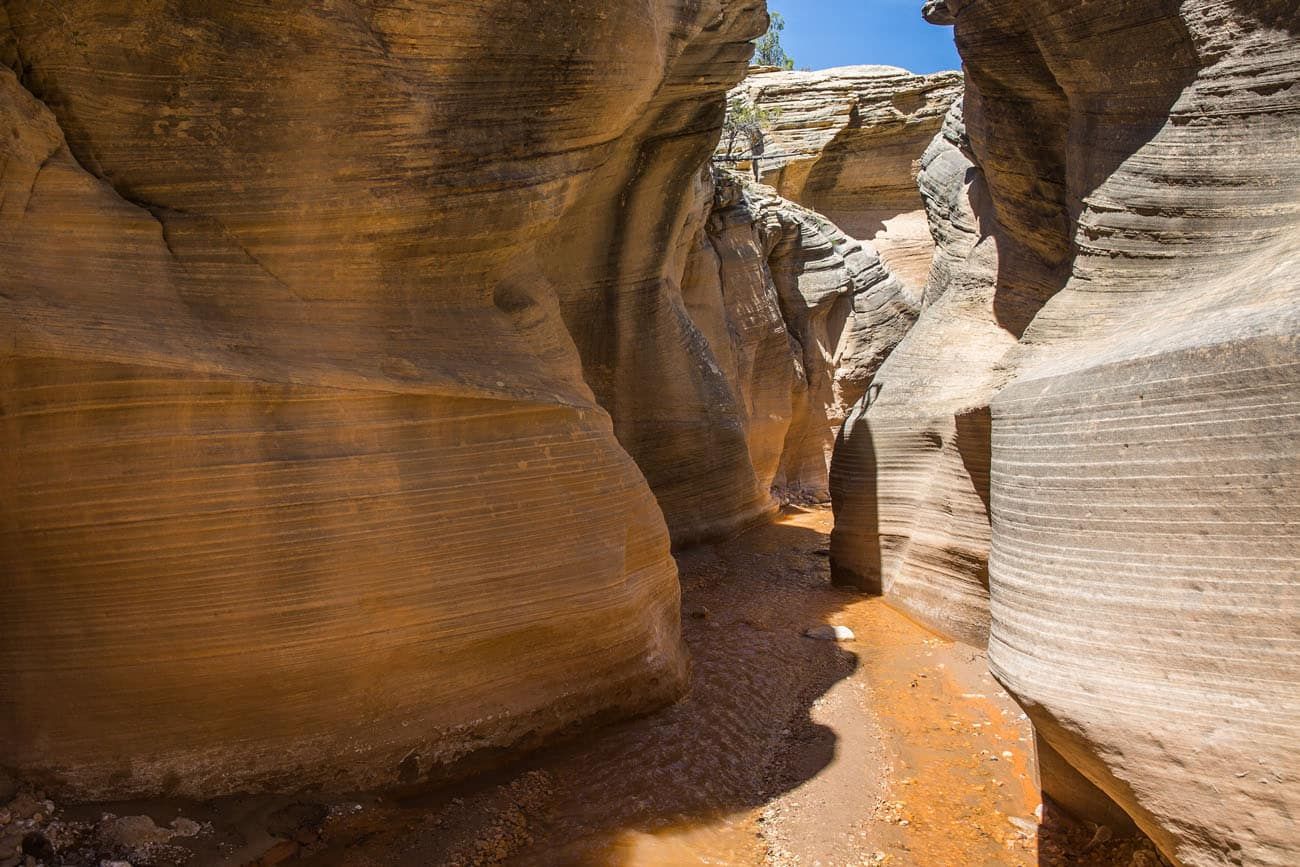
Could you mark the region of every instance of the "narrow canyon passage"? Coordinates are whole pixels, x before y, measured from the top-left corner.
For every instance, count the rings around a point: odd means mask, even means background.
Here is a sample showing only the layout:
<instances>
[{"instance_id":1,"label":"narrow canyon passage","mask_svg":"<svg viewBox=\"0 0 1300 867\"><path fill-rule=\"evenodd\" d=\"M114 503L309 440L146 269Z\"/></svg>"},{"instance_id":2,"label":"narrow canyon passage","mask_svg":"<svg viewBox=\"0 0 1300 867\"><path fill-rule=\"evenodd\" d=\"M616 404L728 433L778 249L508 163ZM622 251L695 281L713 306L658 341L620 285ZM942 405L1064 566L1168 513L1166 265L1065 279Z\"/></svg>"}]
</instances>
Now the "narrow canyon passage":
<instances>
[{"instance_id":1,"label":"narrow canyon passage","mask_svg":"<svg viewBox=\"0 0 1300 867\"><path fill-rule=\"evenodd\" d=\"M1300 861L1300 7L1296 0L923 0L875 5L849 0L353 0L334 2L3 0L0 10L0 867L364 867L726 864L738 867L1295 867Z\"/></svg>"},{"instance_id":2,"label":"narrow canyon passage","mask_svg":"<svg viewBox=\"0 0 1300 867\"><path fill-rule=\"evenodd\" d=\"M723 542L680 552L684 633L692 661L691 689L682 701L654 714L593 730L452 787L400 798L375 794L349 799L311 795L226 798L204 804L166 800L65 807L64 822L99 823L99 832L144 842L154 864L349 867L392 865L647 865L651 867L704 864L763 867L892 865L1086 865L1090 867L1161 867L1152 845L1142 837L1113 838L1108 828L1071 823L1048 804L1041 814L1029 722L989 674L985 652L936 636L876 598L830 585L827 549L833 516L826 507L787 507L778 519ZM809 638L804 632L825 625L849 627L854 638L839 643ZM202 831L191 838L167 832L186 824ZM172 845L151 846L154 835Z\"/></svg>"},{"instance_id":3,"label":"narrow canyon passage","mask_svg":"<svg viewBox=\"0 0 1300 867\"><path fill-rule=\"evenodd\" d=\"M828 509L787 509L781 519L721 544L689 550L681 555L684 633L692 655L692 688L683 702L655 714L584 735L468 785L399 802L369 802L356 812L335 806L318 839L294 854L313 865L456 864L784 865L1130 863L1129 849L1090 848L1097 860L1049 856L1088 848L1087 828L1080 840L1047 838L1040 863L1030 726L992 679L982 652L934 636L876 599L830 587L825 552L832 518ZM804 630L824 624L847 625L856 638L838 644L804 637Z\"/></svg>"}]
</instances>

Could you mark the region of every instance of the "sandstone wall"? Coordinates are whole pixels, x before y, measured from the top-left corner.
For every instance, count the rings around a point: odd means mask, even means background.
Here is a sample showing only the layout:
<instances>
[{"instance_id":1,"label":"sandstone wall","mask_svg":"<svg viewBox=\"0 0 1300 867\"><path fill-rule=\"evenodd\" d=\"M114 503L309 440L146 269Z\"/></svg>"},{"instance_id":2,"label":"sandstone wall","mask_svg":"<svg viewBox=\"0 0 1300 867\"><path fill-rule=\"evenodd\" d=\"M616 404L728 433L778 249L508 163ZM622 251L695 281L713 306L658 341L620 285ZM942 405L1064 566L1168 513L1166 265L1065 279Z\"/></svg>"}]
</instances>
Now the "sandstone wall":
<instances>
[{"instance_id":1,"label":"sandstone wall","mask_svg":"<svg viewBox=\"0 0 1300 867\"><path fill-rule=\"evenodd\" d=\"M828 470L834 443L848 410L865 391L877 369L915 321L918 303L869 246L849 238L823 217L776 195L771 189L725 171L712 176L706 214L690 248L682 292L687 309L709 346L708 366L722 371L728 390L726 399L736 406L745 430L757 484L787 497L825 501L828 495Z\"/></svg>"},{"instance_id":2,"label":"sandstone wall","mask_svg":"<svg viewBox=\"0 0 1300 867\"><path fill-rule=\"evenodd\" d=\"M582 357L585 374L600 404L611 414L618 439L644 473L662 509L676 547L721 537L776 512L774 491L825 500L829 455L845 413L914 318L917 300L887 269L872 249L847 237L828 221L755 185L729 177L715 193L712 172L701 171L718 140L719 106L668 88L637 127L646 138L636 151L601 168L597 193L581 201L545 243L547 277L559 290L562 313ZM693 85L713 81L712 95L725 88L715 47L680 62Z\"/></svg>"},{"instance_id":3,"label":"sandstone wall","mask_svg":"<svg viewBox=\"0 0 1300 867\"><path fill-rule=\"evenodd\" d=\"M0 389L0 572L8 616L0 636L0 762L64 797L208 796L256 789L353 788L426 780L478 752L529 743L585 718L639 712L677 695L684 677L674 565L656 491L674 460L716 498L708 517L674 516L686 536L742 521L769 508L770 495L754 483L744 428L709 400L722 377L699 377L697 332L665 286L668 255L684 231L698 169L714 146L726 89L740 78L765 17L760 3L735 0L507 4L482 0L406 4L152 4L127 12L114 0L11 1L0 13Z\"/></svg>"},{"instance_id":4,"label":"sandstone wall","mask_svg":"<svg viewBox=\"0 0 1300 867\"><path fill-rule=\"evenodd\" d=\"M890 599L937 628L978 642L987 624L993 670L1031 713L1045 754L1043 788L1078 813L1109 820L1118 804L1177 864L1285 864L1294 861L1300 788L1290 761L1300 743L1300 542L1300 453L1300 148L1300 12L1286 2L1032 3L950 1L931 15L953 21L968 77L965 104L968 146L952 124L928 155L922 183L940 249L918 326L878 373L879 396L855 414L835 462L839 516L833 554L840 579L883 588Z\"/></svg>"},{"instance_id":5,"label":"sandstone wall","mask_svg":"<svg viewBox=\"0 0 1300 867\"><path fill-rule=\"evenodd\" d=\"M878 372L870 401L851 414L833 461L832 492L838 510L831 551L834 580L881 594L927 626L975 644L986 643L988 626L989 466L989 399L1007 380L997 363L1015 344L1015 337L998 323L995 311L996 219L987 206L986 185L967 153L961 102L951 109L942 132L925 152L919 182L938 247L919 322Z\"/></svg>"},{"instance_id":6,"label":"sandstone wall","mask_svg":"<svg viewBox=\"0 0 1300 867\"><path fill-rule=\"evenodd\" d=\"M916 293L925 283L934 248L916 186L917 160L940 127L944 114L961 92L962 76L957 71L918 75L889 66L852 66L816 72L783 71L749 76L732 94L775 114L764 150L776 156L761 161L762 179L786 197L826 216L850 236L871 242L891 269Z\"/></svg>"}]
</instances>

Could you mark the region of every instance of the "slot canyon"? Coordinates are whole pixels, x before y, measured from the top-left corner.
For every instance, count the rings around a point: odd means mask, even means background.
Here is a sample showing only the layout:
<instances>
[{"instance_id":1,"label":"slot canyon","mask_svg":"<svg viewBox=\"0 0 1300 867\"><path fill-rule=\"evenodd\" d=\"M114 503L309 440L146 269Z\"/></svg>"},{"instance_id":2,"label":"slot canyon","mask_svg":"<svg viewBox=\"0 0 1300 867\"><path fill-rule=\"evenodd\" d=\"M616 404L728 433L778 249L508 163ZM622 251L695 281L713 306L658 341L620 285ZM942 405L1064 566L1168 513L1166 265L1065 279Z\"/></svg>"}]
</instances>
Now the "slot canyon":
<instances>
[{"instance_id":1,"label":"slot canyon","mask_svg":"<svg viewBox=\"0 0 1300 867\"><path fill-rule=\"evenodd\" d=\"M1300 13L1293 0L910 0L906 14L958 54L947 72L852 64L814 71L757 64L755 46L785 25L764 0L0 0L0 861L0 867L547 865L1294 867L1300 857Z\"/></svg>"}]
</instances>

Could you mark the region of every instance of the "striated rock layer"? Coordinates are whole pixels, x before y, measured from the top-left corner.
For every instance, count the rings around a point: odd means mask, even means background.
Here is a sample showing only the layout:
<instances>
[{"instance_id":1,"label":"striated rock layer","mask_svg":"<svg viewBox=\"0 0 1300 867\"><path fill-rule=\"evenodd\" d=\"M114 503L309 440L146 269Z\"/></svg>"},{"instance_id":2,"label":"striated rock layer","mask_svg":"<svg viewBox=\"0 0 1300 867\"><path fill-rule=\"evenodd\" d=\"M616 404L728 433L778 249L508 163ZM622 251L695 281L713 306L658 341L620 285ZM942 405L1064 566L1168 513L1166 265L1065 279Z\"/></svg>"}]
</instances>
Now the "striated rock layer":
<instances>
[{"instance_id":1,"label":"striated rock layer","mask_svg":"<svg viewBox=\"0 0 1300 867\"><path fill-rule=\"evenodd\" d=\"M547 242L554 252L545 262L551 283L560 288L562 311L598 400L611 414L618 439L640 466L662 509L675 545L682 546L726 535L776 512L775 492L825 500L830 452L847 408L861 394L879 364L914 321L917 299L894 277L872 249L848 237L826 219L728 173L700 171L717 142L719 116L712 110L685 117L680 103L650 111L643 125L648 139L601 188L607 195L584 202ZM701 55L690 68L715 77L719 59Z\"/></svg>"},{"instance_id":2,"label":"striated rock layer","mask_svg":"<svg viewBox=\"0 0 1300 867\"><path fill-rule=\"evenodd\" d=\"M697 170L715 145L726 90L740 78L765 18L761 3L742 0L535 3L449 2L317 4L291 14L269 4L156 4L126 14L114 0L9 0L0 18L0 414L0 575L10 616L0 634L0 762L61 796L96 798L324 787L343 789L422 781L480 752L529 743L585 718L638 712L678 695L684 676L675 574L664 520L646 481L666 492L676 471L715 497L707 519L667 509L688 536L762 513L771 497L754 485L745 431L713 397L724 376L698 376L701 339L665 285L666 259L693 207Z\"/></svg>"},{"instance_id":3,"label":"striated rock layer","mask_svg":"<svg viewBox=\"0 0 1300 867\"><path fill-rule=\"evenodd\" d=\"M1104 822L1120 814L1138 824L1173 862L1189 865L1294 863L1300 792L1293 759L1300 745L1300 483L1300 126L1300 14L1293 3L1258 0L1070 4L951 0L926 7L935 20L953 20L967 73L965 143L954 116L927 156L921 184L940 249L919 324L878 373L879 396L854 414L836 458L837 529L833 549L839 579L882 589L892 601L937 628L973 641L987 633L993 670L1027 709L1039 733L1045 791L1076 812Z\"/></svg>"},{"instance_id":4,"label":"striated rock layer","mask_svg":"<svg viewBox=\"0 0 1300 867\"><path fill-rule=\"evenodd\" d=\"M757 486L790 497L825 501L828 496L828 472L833 446L848 409L863 395L877 369L915 321L918 304L869 247L850 238L825 219L734 173L706 176L707 210L690 246L681 293L692 320L709 344L708 368L722 372L728 392L722 398L736 406L746 434Z\"/></svg>"},{"instance_id":5,"label":"striated rock layer","mask_svg":"<svg viewBox=\"0 0 1300 867\"><path fill-rule=\"evenodd\" d=\"M986 643L988 627L989 473L989 399L1007 380L996 364L1015 344L1015 337L998 324L994 310L995 296L996 241L989 231L996 219L988 210L985 182L966 154L961 102L951 109L942 132L925 153L919 182L938 247L919 322L878 372L870 401L851 414L834 457L832 493L838 509L832 547L834 580L883 594L919 621L943 633L980 645Z\"/></svg>"},{"instance_id":6,"label":"striated rock layer","mask_svg":"<svg viewBox=\"0 0 1300 867\"><path fill-rule=\"evenodd\" d=\"M773 155L760 161L763 180L784 196L826 216L848 234L871 242L891 269L916 293L924 285L934 249L916 186L917 160L939 129L946 110L961 93L962 75L953 71L920 76L892 66L852 66L816 72L783 71L749 76L732 94L774 114L764 151Z\"/></svg>"}]
</instances>

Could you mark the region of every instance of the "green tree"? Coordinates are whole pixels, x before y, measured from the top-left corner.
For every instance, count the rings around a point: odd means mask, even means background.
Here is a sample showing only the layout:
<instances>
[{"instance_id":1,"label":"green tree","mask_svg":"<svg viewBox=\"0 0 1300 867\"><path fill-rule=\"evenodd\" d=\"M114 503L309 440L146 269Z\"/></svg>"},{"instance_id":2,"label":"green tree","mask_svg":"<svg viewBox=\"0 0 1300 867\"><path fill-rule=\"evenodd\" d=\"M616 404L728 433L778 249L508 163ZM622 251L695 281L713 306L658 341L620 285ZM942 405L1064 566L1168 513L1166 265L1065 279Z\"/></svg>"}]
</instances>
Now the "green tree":
<instances>
[{"instance_id":1,"label":"green tree","mask_svg":"<svg viewBox=\"0 0 1300 867\"><path fill-rule=\"evenodd\" d=\"M772 124L780 115L780 109L766 109L750 102L742 96L733 96L728 101L723 138L726 143L725 157L734 157L736 145L743 140L748 146L751 154L761 153L764 141L764 130Z\"/></svg>"},{"instance_id":2,"label":"green tree","mask_svg":"<svg viewBox=\"0 0 1300 867\"><path fill-rule=\"evenodd\" d=\"M780 34L785 28L785 22L783 17L780 13L772 12L770 18L770 25L766 34L754 41L756 48L753 61L755 65L776 67L788 70L794 70L796 62L789 56L781 45Z\"/></svg>"}]
</instances>

